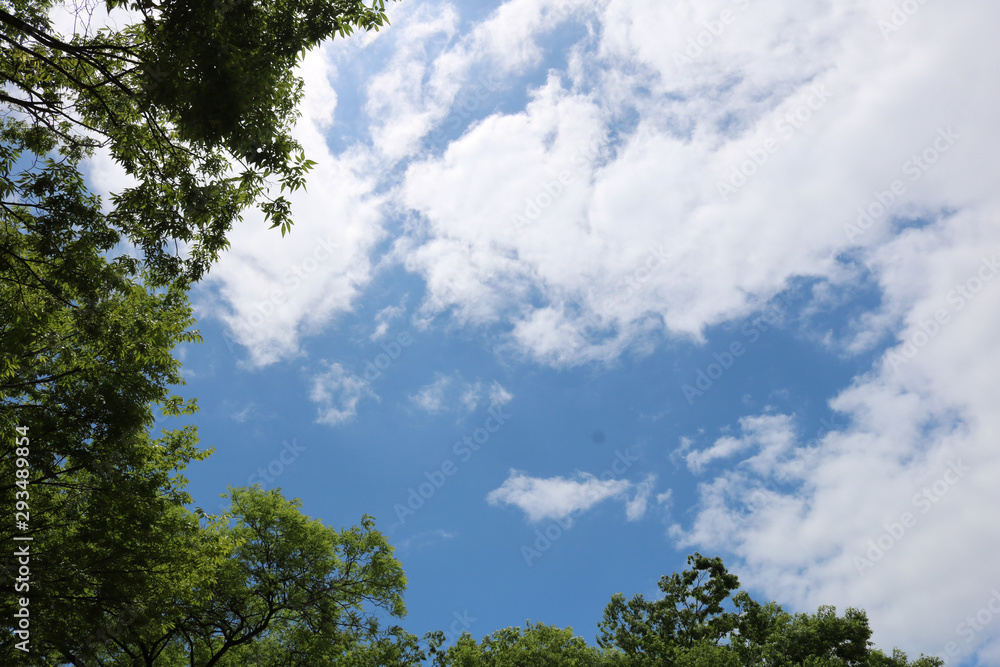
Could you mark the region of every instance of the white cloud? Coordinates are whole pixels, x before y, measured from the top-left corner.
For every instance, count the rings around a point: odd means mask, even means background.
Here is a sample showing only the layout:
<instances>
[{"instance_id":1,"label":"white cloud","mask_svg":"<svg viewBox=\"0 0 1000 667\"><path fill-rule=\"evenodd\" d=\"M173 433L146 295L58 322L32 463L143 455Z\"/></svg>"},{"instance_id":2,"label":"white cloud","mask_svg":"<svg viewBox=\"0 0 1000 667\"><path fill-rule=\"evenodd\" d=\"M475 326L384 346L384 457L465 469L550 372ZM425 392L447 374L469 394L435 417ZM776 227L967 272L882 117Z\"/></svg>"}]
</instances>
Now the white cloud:
<instances>
[{"instance_id":1,"label":"white cloud","mask_svg":"<svg viewBox=\"0 0 1000 667\"><path fill-rule=\"evenodd\" d=\"M254 411L256 407L254 403L250 402L244 409L232 414L230 418L239 423L245 423L249 418L252 411Z\"/></svg>"},{"instance_id":2,"label":"white cloud","mask_svg":"<svg viewBox=\"0 0 1000 667\"><path fill-rule=\"evenodd\" d=\"M728 29L692 65L679 68L674 58L728 3L696 5L631 2L604 2L597 49L586 38L573 55L579 71L569 83L554 73L522 112L489 116L451 144L443 155L409 166L401 192L402 202L425 218L420 234L399 243L396 255L429 284L423 311L431 315L450 309L460 322L506 325L512 345L541 361L558 365L616 358L625 348L669 333L698 337L706 326L749 314L799 275L834 280L852 279L835 259L843 251L884 241L888 228L850 239L844 228L857 217L856 209L902 175L901 165L948 124L982 129L975 136L990 135L985 106L957 107L949 100L981 94L973 78L955 77L943 66L917 68L912 52L896 46L925 38L931 19L915 16L888 45L876 29L880 7L811 5L806 10L742 4ZM962 167L980 148L958 144L914 185L907 184L906 211L929 214L942 208L945 183L965 202L974 182L988 195L983 178ZM521 41L509 53L533 53L533 43L547 29L524 3L510 2L494 16L533 29L502 32ZM775 147L743 187L723 200L717 188L764 146ZM965 24L949 16L941 42L928 48L944 62L958 63L952 47L964 41ZM638 123L609 148L615 117L628 111L638 114ZM627 91L607 90L611 80L629 82ZM940 85L958 97L925 94ZM805 173L813 174L805 187L791 187ZM524 306L533 289L542 294L533 306ZM966 46L961 47L974 67L980 66ZM520 230L513 220L530 216ZM635 74L636 59L647 68Z\"/></svg>"},{"instance_id":3,"label":"white cloud","mask_svg":"<svg viewBox=\"0 0 1000 667\"><path fill-rule=\"evenodd\" d=\"M445 375L438 373L436 379L431 383L420 388L417 393L410 397L411 401L423 410L434 413L443 411L446 407L446 392L455 380L454 376L450 375Z\"/></svg>"},{"instance_id":4,"label":"white cloud","mask_svg":"<svg viewBox=\"0 0 1000 667\"><path fill-rule=\"evenodd\" d=\"M503 4L466 34L458 35L461 19L454 6L448 3L407 5L394 15L395 27L391 35L396 47L390 66L372 79L367 88L366 111L372 119L372 141L382 157L392 163L414 155L420 150L420 141L433 131L432 143L440 144L446 132L463 129L473 113L488 109L506 77L523 73L527 68L540 64L543 53L537 39L568 19L581 21L594 15L594 3L587 0L515 0Z\"/></svg>"},{"instance_id":5,"label":"white cloud","mask_svg":"<svg viewBox=\"0 0 1000 667\"><path fill-rule=\"evenodd\" d=\"M449 102L447 92L423 85L429 70L429 49L434 49L435 43L450 42L458 29L459 17L454 7L447 4L438 5L418 4L412 11L404 11L394 30L393 39L397 47L389 67L371 79L368 85L366 111L372 121L372 133L375 146L387 160L396 161L415 151L420 140L446 110Z\"/></svg>"},{"instance_id":6,"label":"white cloud","mask_svg":"<svg viewBox=\"0 0 1000 667\"><path fill-rule=\"evenodd\" d=\"M995 314L1000 308L1000 265L989 281L975 282L990 274L996 239L996 216L962 212L933 226L902 234L873 253L872 262L882 277L883 309L900 313L904 323L896 345L887 351L871 373L861 376L830 403L848 417L849 426L827 433L808 446L789 446L791 432L774 415L741 420L743 431L739 452L743 460L700 487L700 501L693 525L671 531L681 544L729 550L742 559L741 576L747 583L804 610L826 603L867 609L879 644L941 655L950 641L967 657L982 643L996 640L1000 626L967 637L955 630L986 603L983 592L1000 582L1000 567L995 558L1000 542L994 531L982 530L992 519L988 509L1000 503L996 479L1000 472L1000 458L995 445L1000 426L994 399L1000 392L1000 348ZM926 622L905 611L921 604L936 608L935 619ZM771 424L762 438L761 419ZM927 582L916 590L911 583L916 580Z\"/></svg>"},{"instance_id":7,"label":"white cloud","mask_svg":"<svg viewBox=\"0 0 1000 667\"><path fill-rule=\"evenodd\" d=\"M490 408L501 406L513 399L513 395L495 380L487 388L480 379L471 382L464 380L461 373L457 370L450 374L435 373L435 381L421 387L416 393L410 396L410 400L421 409L434 413L455 409L460 405L468 412L474 411L488 398Z\"/></svg>"},{"instance_id":8,"label":"white cloud","mask_svg":"<svg viewBox=\"0 0 1000 667\"><path fill-rule=\"evenodd\" d=\"M515 397L511 393L504 388L499 382L494 380L489 389L489 400L491 408L502 406L510 402Z\"/></svg>"},{"instance_id":9,"label":"white cloud","mask_svg":"<svg viewBox=\"0 0 1000 667\"><path fill-rule=\"evenodd\" d=\"M483 390L481 382L477 381L474 383L468 384L462 394L461 401L468 411L474 410L477 406Z\"/></svg>"},{"instance_id":10,"label":"white cloud","mask_svg":"<svg viewBox=\"0 0 1000 667\"><path fill-rule=\"evenodd\" d=\"M786 415L763 415L755 417L745 417L739 420L744 434L743 438L721 437L709 448L689 452L684 457L690 470L696 474L703 472L707 464L713 461L726 458L755 446L759 447L761 453L752 460L756 467L766 466L775 472L773 465L769 466L765 461L773 462L794 444L794 432L791 418Z\"/></svg>"},{"instance_id":11,"label":"white cloud","mask_svg":"<svg viewBox=\"0 0 1000 667\"><path fill-rule=\"evenodd\" d=\"M626 503L626 516L628 521L635 521L640 519L644 516L647 509L649 497L651 494L655 485L656 475L649 474L644 481L635 487L635 494L633 498Z\"/></svg>"},{"instance_id":12,"label":"white cloud","mask_svg":"<svg viewBox=\"0 0 1000 667\"><path fill-rule=\"evenodd\" d=\"M402 551L414 548L420 550L426 547L439 542L454 539L458 534L442 529L423 531L403 540L398 543L398 549Z\"/></svg>"},{"instance_id":13,"label":"white cloud","mask_svg":"<svg viewBox=\"0 0 1000 667\"><path fill-rule=\"evenodd\" d=\"M589 473L578 473L575 479L566 479L562 477L544 478L531 477L512 469L507 479L500 487L487 494L487 500L492 506L502 503L516 506L526 513L530 521L537 521L548 518L557 519L565 518L578 511L585 511L603 500L619 496L630 488L631 484L624 480L601 480Z\"/></svg>"},{"instance_id":14,"label":"white cloud","mask_svg":"<svg viewBox=\"0 0 1000 667\"><path fill-rule=\"evenodd\" d=\"M690 453L685 456L688 467L691 471L697 474L701 472L706 464L716 459L725 458L746 448L750 443L748 439L737 439L729 437L724 437L717 440L713 446L704 450L697 450Z\"/></svg>"},{"instance_id":15,"label":"white cloud","mask_svg":"<svg viewBox=\"0 0 1000 667\"><path fill-rule=\"evenodd\" d=\"M393 320L402 316L405 312L405 308L401 305L399 306L387 306L377 313L375 318L376 328L370 336L370 340L378 340L385 336L388 331L390 324Z\"/></svg>"},{"instance_id":16,"label":"white cloud","mask_svg":"<svg viewBox=\"0 0 1000 667\"><path fill-rule=\"evenodd\" d=\"M370 387L370 383L337 363L320 362L327 368L313 377L310 399L319 405L317 422L333 426L348 420L356 415L358 402L365 397L380 400Z\"/></svg>"}]
</instances>

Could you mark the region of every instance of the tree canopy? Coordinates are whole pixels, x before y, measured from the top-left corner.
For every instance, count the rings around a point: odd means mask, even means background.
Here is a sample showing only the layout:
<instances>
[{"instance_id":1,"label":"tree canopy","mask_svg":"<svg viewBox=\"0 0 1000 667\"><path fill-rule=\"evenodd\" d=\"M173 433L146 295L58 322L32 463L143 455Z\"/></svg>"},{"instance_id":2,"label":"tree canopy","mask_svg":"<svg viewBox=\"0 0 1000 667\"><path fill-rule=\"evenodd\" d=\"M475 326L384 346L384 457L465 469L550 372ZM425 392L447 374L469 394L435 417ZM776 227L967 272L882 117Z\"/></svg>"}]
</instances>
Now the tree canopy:
<instances>
[{"instance_id":1,"label":"tree canopy","mask_svg":"<svg viewBox=\"0 0 1000 667\"><path fill-rule=\"evenodd\" d=\"M285 499L279 491L250 487L230 490L231 507L223 520L211 520L201 527L201 540L178 547L184 559L197 562L196 575L179 582L173 579L162 593L134 601L133 617L103 643L57 647L63 658L104 665L200 665L204 667L255 664L298 666L335 663L345 656L387 645L398 630L380 628L377 610L397 619L407 613L402 597L406 581L401 567L371 517L364 517L360 525L338 531L300 513L300 502ZM216 557L204 551L205 543L214 547ZM193 512L188 518L197 525Z\"/></svg>"},{"instance_id":2,"label":"tree canopy","mask_svg":"<svg viewBox=\"0 0 1000 667\"><path fill-rule=\"evenodd\" d=\"M936 658L922 657L912 662L899 650L888 656L871 646L871 632L865 612L850 608L840 617L832 606L820 607L815 614L790 614L773 602L760 604L739 588L738 578L727 570L719 557L710 558L697 553L688 556L689 569L661 577L658 585L664 596L651 601L639 594L626 601L622 594L613 595L598 626L597 648L591 647L571 629L527 623L523 631L515 626L489 634L478 643L466 632L454 645L438 655L434 664L442 667L573 666L606 667L939 667L945 663Z\"/></svg>"},{"instance_id":3,"label":"tree canopy","mask_svg":"<svg viewBox=\"0 0 1000 667\"><path fill-rule=\"evenodd\" d=\"M653 601L637 595L626 602L621 594L613 595L599 626L598 646L621 653L624 665L640 667L648 665L770 667L805 665L812 667L867 667L873 665L900 667L933 667L944 663L934 658L921 658L911 664L901 652L888 657L872 647L867 616L864 611L850 608L840 617L831 606L820 607L815 614L789 614L774 602L760 604L739 588L739 577L727 571L720 557L710 558L696 553L688 557L689 570L662 576L658 584L664 596Z\"/></svg>"},{"instance_id":4,"label":"tree canopy","mask_svg":"<svg viewBox=\"0 0 1000 667\"><path fill-rule=\"evenodd\" d=\"M273 225L286 232L292 224L290 204L282 193L300 188L311 163L291 134L303 85L294 68L305 52L327 39L349 36L355 29L377 30L387 23L383 0L374 0L370 7L360 0L218 0L210 3L197 0L107 0L107 10L130 10L133 21L123 28L63 36L55 32L49 15L56 0L3 0L0 4L0 79L5 84L0 99L7 111L0 120L0 137L9 157L25 152L57 159L70 180L80 181L80 159L104 149L135 183L112 196L109 209L102 213L106 243L125 240L139 249L150 273L146 278L160 284L178 277L196 281L227 246L226 234L249 206L259 206ZM9 159L3 174L4 216L17 221L47 209L30 199L20 179L11 177Z\"/></svg>"},{"instance_id":5,"label":"tree canopy","mask_svg":"<svg viewBox=\"0 0 1000 667\"><path fill-rule=\"evenodd\" d=\"M211 591L210 563L224 563L236 539L207 518L190 513L181 470L203 457L193 425L153 435L157 417L193 415L197 404L173 393L184 382L173 350L179 344L199 341L186 292L227 246L226 234L247 210L256 205L283 235L292 223L290 204L281 194L300 188L311 164L291 135L302 86L294 67L305 51L328 39L385 25L384 0L367 5L359 0L167 2L108 0L107 11L130 12L123 28L58 34L50 17L56 0L0 0L0 421L5 439L23 428L31 481L17 478L13 455L0 459L0 490L5 508L21 503L32 508L27 530L16 530L12 518L0 527L0 537L9 543L13 532L31 539L31 609L40 664L88 664L87 641L115 646L95 638L110 627L145 633L139 657L176 650L175 641L161 640L177 620L151 611L197 604L190 591ZM105 201L91 190L85 160L103 152L122 168L129 182ZM6 633L0 641L4 664L12 664L13 639ZM0 612L12 619L15 599L3 596ZM12 554L4 553L4 580L14 571ZM96 2L76 3L82 21Z\"/></svg>"}]
</instances>

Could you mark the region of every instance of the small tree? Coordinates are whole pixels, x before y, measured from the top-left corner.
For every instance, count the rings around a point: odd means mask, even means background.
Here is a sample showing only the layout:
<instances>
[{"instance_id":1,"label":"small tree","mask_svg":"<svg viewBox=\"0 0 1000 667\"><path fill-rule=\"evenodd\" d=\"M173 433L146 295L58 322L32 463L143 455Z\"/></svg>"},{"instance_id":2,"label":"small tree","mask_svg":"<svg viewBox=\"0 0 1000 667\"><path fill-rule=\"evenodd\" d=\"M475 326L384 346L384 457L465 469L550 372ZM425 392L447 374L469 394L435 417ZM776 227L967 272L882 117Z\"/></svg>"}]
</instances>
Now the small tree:
<instances>
[{"instance_id":1,"label":"small tree","mask_svg":"<svg viewBox=\"0 0 1000 667\"><path fill-rule=\"evenodd\" d=\"M425 657L415 638L397 628L380 629L377 613L399 618L407 613L402 598L406 581L401 567L385 537L374 528L374 520L366 515L359 525L338 531L300 513L300 501L285 499L278 490L264 491L257 487L230 490L231 506L228 515L203 527L203 540L224 546L228 551L220 557L199 562L197 578L188 578L165 595L141 599L139 618L89 654L88 663L117 667L186 665L233 667L260 663L273 667L302 667L329 664L357 664L362 655L386 660L385 664L413 664ZM59 648L66 660L78 659L82 650L67 645Z\"/></svg>"},{"instance_id":2,"label":"small tree","mask_svg":"<svg viewBox=\"0 0 1000 667\"><path fill-rule=\"evenodd\" d=\"M599 625L598 645L602 647L620 649L633 664L662 664L662 660L671 660L678 650L691 648L697 644L719 644L737 625L737 614L725 610L724 604L739 586L738 578L726 570L720 558L709 558L696 553L687 558L691 568L679 574L664 575L657 583L664 596L657 600L647 600L639 593L627 602L622 594L615 594L605 610L603 620Z\"/></svg>"},{"instance_id":3,"label":"small tree","mask_svg":"<svg viewBox=\"0 0 1000 667\"><path fill-rule=\"evenodd\" d=\"M815 614L788 614L775 602L760 604L739 588L738 578L726 570L720 558L709 558L696 553L687 557L690 569L660 578L659 587L665 596L651 601L638 594L627 602L621 594L615 594L606 608L599 629L598 644L607 650L620 652L622 664L629 666L708 667L940 667L944 664L940 659L922 656L911 664L902 652L895 651L891 657L871 647L871 631L865 611L850 608L840 617L832 606L821 606Z\"/></svg>"},{"instance_id":4,"label":"small tree","mask_svg":"<svg viewBox=\"0 0 1000 667\"><path fill-rule=\"evenodd\" d=\"M463 633L454 646L438 655L434 663L439 667L597 667L614 664L611 657L588 645L584 639L574 635L572 628L561 629L555 626L527 622L523 631L517 627L510 627L496 631L484 637L478 645L469 633Z\"/></svg>"}]
</instances>

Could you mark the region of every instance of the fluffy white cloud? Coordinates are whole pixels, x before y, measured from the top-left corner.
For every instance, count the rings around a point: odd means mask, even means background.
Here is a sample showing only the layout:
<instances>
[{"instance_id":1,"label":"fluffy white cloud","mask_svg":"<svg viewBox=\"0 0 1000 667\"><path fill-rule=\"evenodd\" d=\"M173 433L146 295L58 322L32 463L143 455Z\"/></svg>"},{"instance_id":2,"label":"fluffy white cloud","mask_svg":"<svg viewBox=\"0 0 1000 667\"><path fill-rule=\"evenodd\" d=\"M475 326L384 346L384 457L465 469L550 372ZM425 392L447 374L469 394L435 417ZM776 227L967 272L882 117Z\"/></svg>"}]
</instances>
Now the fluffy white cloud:
<instances>
[{"instance_id":1,"label":"fluffy white cloud","mask_svg":"<svg viewBox=\"0 0 1000 667\"><path fill-rule=\"evenodd\" d=\"M1000 539L988 529L1000 493L994 481L1000 473L1000 458L995 445L1000 426L994 399L1000 392L1000 348L995 314L1000 307L1000 266L991 248L1000 248L995 235L995 217L961 212L948 221L904 233L873 254L873 263L887 262L881 274L886 309L898 312L904 321L896 342L869 375L860 376L830 404L848 417L849 426L825 434L808 445L791 442L789 418L764 416L742 419L741 446L729 448L724 438L708 449L688 454L688 462L712 459L724 448L743 459L700 488L701 499L693 525L671 530L680 543L730 551L742 559L745 582L804 609L827 603L867 608L881 645L896 644L935 654L968 657L982 644L996 640L998 626L972 633L964 623L988 603L990 587L1000 583L1000 568L995 557ZM926 622L903 611L919 604L934 606L935 618ZM800 424L807 437L816 427Z\"/></svg>"},{"instance_id":2,"label":"fluffy white cloud","mask_svg":"<svg viewBox=\"0 0 1000 667\"><path fill-rule=\"evenodd\" d=\"M399 28L393 36L397 47L388 67L371 79L367 87L366 112L372 120L371 130L375 146L388 161L396 161L415 151L421 139L446 112L454 92L454 84L447 89L425 86L424 82L432 66L429 50L434 51L437 44L450 42L458 29L459 17L453 6L447 4L439 5L419 4L411 11L404 11L397 22Z\"/></svg>"},{"instance_id":3,"label":"fluffy white cloud","mask_svg":"<svg viewBox=\"0 0 1000 667\"><path fill-rule=\"evenodd\" d=\"M691 3L602 2L598 33L574 47L570 80L554 72L522 112L492 115L471 128L442 155L410 166L400 193L404 204L420 213L426 225L396 247L403 262L424 277L430 290L423 311L432 315L450 308L460 322L506 324L513 345L542 361L563 365L617 357L625 347L670 332L697 338L706 326L748 314L798 276L815 276L833 282L858 278L836 260L842 253L883 243L894 230L887 217L854 234L858 213L899 179L904 188L894 210L909 216L929 216L969 201L973 182L986 197L981 146L955 136L991 137L986 104L967 107L952 100L986 96L974 77L954 77L951 72L982 67L966 42L974 22L962 9L934 28L934 39L925 44L933 22L925 8L887 41L879 32L878 21L891 7L811 5L793 10L746 3ZM689 64L676 59L726 9L734 18ZM547 27L533 21L534 12L513 1L493 18L523 12L521 42L534 44ZM927 171L906 161L936 144L943 149ZM634 128L623 128L619 117L630 112L637 118ZM610 91L608 81L628 82L629 90Z\"/></svg>"},{"instance_id":4,"label":"fluffy white cloud","mask_svg":"<svg viewBox=\"0 0 1000 667\"><path fill-rule=\"evenodd\" d=\"M578 511L584 511L606 499L620 496L633 486L628 481L612 479L602 480L588 473L578 473L574 480L561 477L545 478L535 478L512 469L508 477L501 486L487 494L487 500L491 505L506 504L513 505L524 511L530 521L539 521L547 518L562 519ZM638 503L632 512L638 512Z\"/></svg>"}]
</instances>

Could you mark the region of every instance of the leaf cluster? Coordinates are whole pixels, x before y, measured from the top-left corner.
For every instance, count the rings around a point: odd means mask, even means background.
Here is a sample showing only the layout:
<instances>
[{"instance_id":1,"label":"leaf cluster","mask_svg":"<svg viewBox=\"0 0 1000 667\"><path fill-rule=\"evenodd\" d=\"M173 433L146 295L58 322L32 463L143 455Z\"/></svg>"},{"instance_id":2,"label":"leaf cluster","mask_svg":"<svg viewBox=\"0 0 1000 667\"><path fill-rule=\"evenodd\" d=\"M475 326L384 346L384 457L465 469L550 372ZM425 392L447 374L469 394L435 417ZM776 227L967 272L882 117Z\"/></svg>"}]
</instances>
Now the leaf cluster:
<instances>
[{"instance_id":1,"label":"leaf cluster","mask_svg":"<svg viewBox=\"0 0 1000 667\"><path fill-rule=\"evenodd\" d=\"M107 9L129 9L142 18L122 28L64 37L54 31L49 16L54 0L4 0L0 5L0 141L42 158L55 156L68 169L80 172L80 161L98 150L106 151L133 182L112 195L109 210L102 212L106 231L139 249L153 283L163 285L179 278L198 281L228 245L226 235L248 208L258 206L272 226L287 232L292 224L290 201L283 195L304 187L306 174L314 165L292 135L303 84L294 67L308 50L335 36L347 37L356 29L377 30L387 24L383 0L367 5L361 0L227 0L107 1ZM8 180L18 201L25 194L15 180Z\"/></svg>"}]
</instances>

